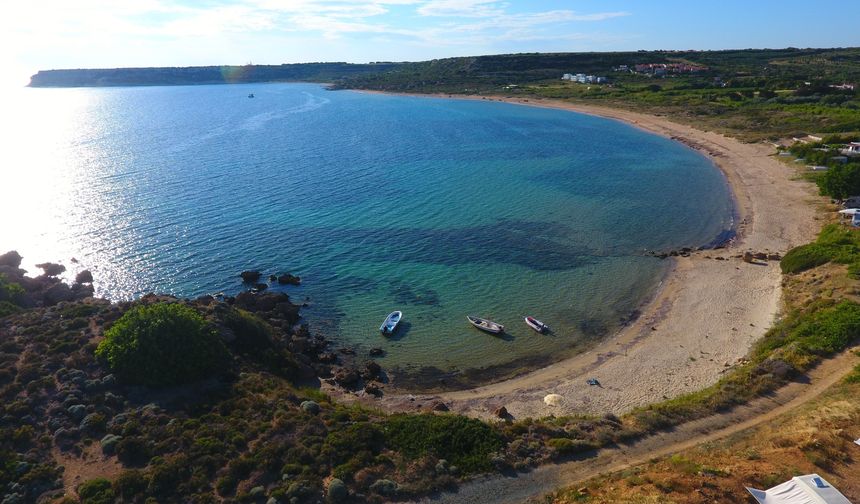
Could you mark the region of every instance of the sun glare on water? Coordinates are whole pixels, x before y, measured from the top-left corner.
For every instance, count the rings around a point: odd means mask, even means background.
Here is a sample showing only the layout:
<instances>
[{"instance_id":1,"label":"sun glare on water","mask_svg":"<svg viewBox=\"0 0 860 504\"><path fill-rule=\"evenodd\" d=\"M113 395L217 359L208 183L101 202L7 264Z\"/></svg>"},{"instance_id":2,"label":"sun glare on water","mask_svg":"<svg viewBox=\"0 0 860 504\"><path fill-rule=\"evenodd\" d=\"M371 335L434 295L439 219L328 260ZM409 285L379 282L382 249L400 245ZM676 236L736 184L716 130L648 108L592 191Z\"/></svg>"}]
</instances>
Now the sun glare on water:
<instances>
[{"instance_id":1,"label":"sun glare on water","mask_svg":"<svg viewBox=\"0 0 860 504\"><path fill-rule=\"evenodd\" d=\"M0 237L0 253L13 249L18 250L25 258L23 267L36 275L35 263L46 261L61 262L71 268L70 259L83 253L78 244L70 239L68 224L74 219L87 220L89 216L82 214L78 199L79 189L73 182L80 171L90 169L89 163L96 159L82 140L87 137L82 130L87 127L81 119L85 110L93 105L91 95L80 90L24 89L6 89L0 99L4 113L1 133L4 140L0 210L3 216Z\"/></svg>"}]
</instances>

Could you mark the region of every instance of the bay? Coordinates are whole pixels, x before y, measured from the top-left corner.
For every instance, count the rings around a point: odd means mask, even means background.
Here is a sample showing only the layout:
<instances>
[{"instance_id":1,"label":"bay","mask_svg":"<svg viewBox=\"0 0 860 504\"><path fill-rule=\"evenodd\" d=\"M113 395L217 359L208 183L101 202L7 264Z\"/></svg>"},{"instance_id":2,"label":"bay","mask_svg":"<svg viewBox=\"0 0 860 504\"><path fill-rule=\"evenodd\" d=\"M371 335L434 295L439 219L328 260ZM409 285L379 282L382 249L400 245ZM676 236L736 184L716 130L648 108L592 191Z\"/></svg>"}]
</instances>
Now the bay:
<instances>
[{"instance_id":1,"label":"bay","mask_svg":"<svg viewBox=\"0 0 860 504\"><path fill-rule=\"evenodd\" d=\"M485 368L480 379L567 356L616 331L655 293L668 265L644 252L706 245L733 228L733 203L724 177L710 161L685 146L614 121L575 113L489 101L396 96L324 89L314 84L255 84L251 85L79 89L20 89L4 95L3 152L0 250L18 249L31 273L35 263L51 260L67 265L70 278L83 267L92 270L98 295L121 301L153 291L184 296L241 291L239 271L290 272L303 277L302 287L274 287L309 305L302 311L312 329L364 355L372 346L385 349L382 366L404 372L430 371L441 375ZM485 335L466 324L466 313L491 318L509 327L505 337ZM377 329L388 312L402 309L406 319L394 338L382 338ZM528 313L553 327L550 335L535 334L521 320Z\"/></svg>"}]
</instances>

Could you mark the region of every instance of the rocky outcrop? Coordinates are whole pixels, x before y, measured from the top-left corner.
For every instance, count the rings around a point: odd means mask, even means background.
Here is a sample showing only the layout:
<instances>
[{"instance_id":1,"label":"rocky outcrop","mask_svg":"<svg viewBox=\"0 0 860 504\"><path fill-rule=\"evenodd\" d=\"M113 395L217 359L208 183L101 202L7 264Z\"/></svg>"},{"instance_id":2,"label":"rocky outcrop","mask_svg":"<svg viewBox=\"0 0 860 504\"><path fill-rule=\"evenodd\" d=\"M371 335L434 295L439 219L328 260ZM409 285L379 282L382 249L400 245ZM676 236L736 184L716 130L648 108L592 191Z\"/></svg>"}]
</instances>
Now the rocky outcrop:
<instances>
[{"instance_id":1,"label":"rocky outcrop","mask_svg":"<svg viewBox=\"0 0 860 504\"><path fill-rule=\"evenodd\" d=\"M75 278L75 282L79 284L90 283L94 281L92 274L89 270L82 270L77 274Z\"/></svg>"},{"instance_id":2,"label":"rocky outcrop","mask_svg":"<svg viewBox=\"0 0 860 504\"><path fill-rule=\"evenodd\" d=\"M21 262L23 258L18 252L13 250L6 253L0 255L0 266L7 266L16 269L20 267Z\"/></svg>"},{"instance_id":3,"label":"rocky outcrop","mask_svg":"<svg viewBox=\"0 0 860 504\"><path fill-rule=\"evenodd\" d=\"M350 367L348 368L339 368L334 374L334 381L339 385L346 388L354 388L359 383L361 376L355 368Z\"/></svg>"},{"instance_id":4,"label":"rocky outcrop","mask_svg":"<svg viewBox=\"0 0 860 504\"><path fill-rule=\"evenodd\" d=\"M288 273L278 276L277 279L278 283L282 285L301 285L301 278Z\"/></svg>"},{"instance_id":5,"label":"rocky outcrop","mask_svg":"<svg viewBox=\"0 0 860 504\"><path fill-rule=\"evenodd\" d=\"M58 276L59 275L66 271L66 267L60 264L53 263L49 262L38 264L36 266L44 271L44 275L50 277Z\"/></svg>"},{"instance_id":6,"label":"rocky outcrop","mask_svg":"<svg viewBox=\"0 0 860 504\"><path fill-rule=\"evenodd\" d=\"M240 276L245 283L253 283L257 281L262 275L261 271L251 270L240 272Z\"/></svg>"},{"instance_id":7,"label":"rocky outcrop","mask_svg":"<svg viewBox=\"0 0 860 504\"><path fill-rule=\"evenodd\" d=\"M373 380L379 378L382 371L382 369L380 365L374 361L368 361L365 365L365 370L362 374L362 377L366 380Z\"/></svg>"}]
</instances>

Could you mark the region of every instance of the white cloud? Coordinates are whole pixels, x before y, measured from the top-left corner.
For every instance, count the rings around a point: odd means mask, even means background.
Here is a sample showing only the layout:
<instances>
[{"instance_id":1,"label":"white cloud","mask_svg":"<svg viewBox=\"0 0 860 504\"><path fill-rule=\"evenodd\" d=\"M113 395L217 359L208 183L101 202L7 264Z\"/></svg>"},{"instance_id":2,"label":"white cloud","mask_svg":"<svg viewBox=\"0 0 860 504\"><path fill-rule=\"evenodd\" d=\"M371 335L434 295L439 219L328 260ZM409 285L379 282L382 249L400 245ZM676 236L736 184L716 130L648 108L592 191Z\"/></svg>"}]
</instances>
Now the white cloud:
<instances>
[{"instance_id":1,"label":"white cloud","mask_svg":"<svg viewBox=\"0 0 860 504\"><path fill-rule=\"evenodd\" d=\"M425 3L416 11L423 16L466 17L488 17L502 15L506 5L495 1L481 0L432 0Z\"/></svg>"},{"instance_id":2,"label":"white cloud","mask_svg":"<svg viewBox=\"0 0 860 504\"><path fill-rule=\"evenodd\" d=\"M512 2L483 0L214 0L203 2L184 0L140 0L118 2L114 0L28 0L4 5L0 26L7 44L6 67L53 68L233 62L251 59L263 63L278 63L284 61L318 61L349 50L353 61L439 57L449 54L471 54L518 49L518 42L534 51L542 40L559 42L585 40L592 36L572 27L576 23L595 23L630 14L623 12L586 13L569 10L512 9Z\"/></svg>"}]
</instances>

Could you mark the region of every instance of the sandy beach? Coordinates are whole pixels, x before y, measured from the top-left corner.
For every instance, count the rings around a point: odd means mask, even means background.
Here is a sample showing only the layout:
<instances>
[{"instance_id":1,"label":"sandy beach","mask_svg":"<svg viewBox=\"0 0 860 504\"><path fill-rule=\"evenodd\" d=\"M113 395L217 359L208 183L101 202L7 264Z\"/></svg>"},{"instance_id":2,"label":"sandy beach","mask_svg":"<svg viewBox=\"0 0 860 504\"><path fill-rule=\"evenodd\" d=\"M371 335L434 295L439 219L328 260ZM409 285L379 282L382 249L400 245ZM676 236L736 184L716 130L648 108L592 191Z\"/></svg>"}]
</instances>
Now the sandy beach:
<instances>
[{"instance_id":1,"label":"sandy beach","mask_svg":"<svg viewBox=\"0 0 860 504\"><path fill-rule=\"evenodd\" d=\"M745 144L725 136L672 122L669 118L603 107L574 104L559 101L492 97L469 97L465 99L500 100L526 105L557 108L624 121L641 129L679 141L711 158L726 176L735 197L739 217L738 236L727 248L694 252L690 257L676 257L660 290L635 322L585 353L508 380L468 390L437 394L411 394L388 386L382 399L351 395L327 386L326 391L344 400L361 400L388 411L425 409L441 400L451 411L491 419L495 410L503 405L513 418L584 413L617 413L707 387L744 357L754 341L760 338L778 316L781 308L781 274L777 260L746 263L739 257L744 251L783 254L793 247L813 240L821 225L816 220L815 202L819 200L811 183L797 180L793 169L773 158L774 147L766 144ZM547 406L542 399L548 394L558 394L563 398L557 406ZM586 379L594 377L601 386L587 386Z\"/></svg>"}]
</instances>

